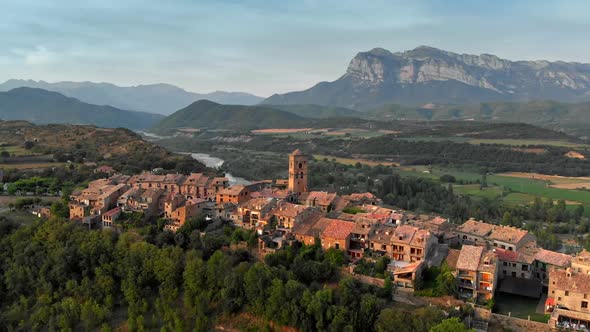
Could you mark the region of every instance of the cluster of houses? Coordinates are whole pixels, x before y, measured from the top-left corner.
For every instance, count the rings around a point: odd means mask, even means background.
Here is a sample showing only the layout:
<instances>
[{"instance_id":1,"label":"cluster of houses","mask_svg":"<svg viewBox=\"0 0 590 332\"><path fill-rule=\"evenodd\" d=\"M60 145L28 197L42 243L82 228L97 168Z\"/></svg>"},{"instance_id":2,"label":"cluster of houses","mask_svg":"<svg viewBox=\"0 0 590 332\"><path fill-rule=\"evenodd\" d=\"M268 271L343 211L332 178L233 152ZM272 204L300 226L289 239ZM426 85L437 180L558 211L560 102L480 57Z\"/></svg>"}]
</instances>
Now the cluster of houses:
<instances>
[{"instance_id":1,"label":"cluster of houses","mask_svg":"<svg viewBox=\"0 0 590 332\"><path fill-rule=\"evenodd\" d=\"M342 250L353 261L363 258L376 259L385 256L392 260L388 268L397 290L411 292L427 268L440 265L445 261L454 272L458 294L463 299L481 303L491 300L497 291L540 299L546 293L545 310L552 315L549 324L554 327L579 328L590 328L590 253L585 251L575 256L568 255L543 249L538 246L534 235L528 231L508 226L494 225L471 219L459 225L439 216L417 214L383 207L380 199L370 193L358 193L347 195L318 191L310 191L308 187L308 157L298 149L289 155L289 179L230 186L228 179L197 174L184 175L143 173L135 176L114 175L90 183L88 188L71 194L70 217L92 226L111 227L130 213L140 213L144 218L158 217L167 219L166 229L176 231L188 220L202 214L228 221L239 227L255 230L259 236L259 249L262 254L273 252L296 241L306 244L320 243L323 248Z\"/></svg>"}]
</instances>

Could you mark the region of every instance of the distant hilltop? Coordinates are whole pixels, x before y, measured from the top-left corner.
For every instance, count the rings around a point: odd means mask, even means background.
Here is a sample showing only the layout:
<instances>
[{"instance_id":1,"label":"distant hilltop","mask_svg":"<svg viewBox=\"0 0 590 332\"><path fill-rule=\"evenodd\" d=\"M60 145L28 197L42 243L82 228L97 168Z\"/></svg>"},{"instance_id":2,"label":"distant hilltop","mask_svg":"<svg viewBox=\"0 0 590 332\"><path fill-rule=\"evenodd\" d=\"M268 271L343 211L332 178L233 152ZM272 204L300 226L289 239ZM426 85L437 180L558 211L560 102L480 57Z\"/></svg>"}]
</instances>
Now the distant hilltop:
<instances>
[{"instance_id":1,"label":"distant hilltop","mask_svg":"<svg viewBox=\"0 0 590 332\"><path fill-rule=\"evenodd\" d=\"M352 59L344 75L332 82L321 82L307 90L273 95L263 102L269 104L312 104L343 107L359 110L365 110L392 103L416 106L430 103L445 104L459 104L495 101L527 101L540 99L567 102L578 102L590 100L590 64L556 61L510 61L490 54L472 55L454 53L427 46L421 46L412 50L394 53L381 48L359 53Z\"/></svg>"}]
</instances>

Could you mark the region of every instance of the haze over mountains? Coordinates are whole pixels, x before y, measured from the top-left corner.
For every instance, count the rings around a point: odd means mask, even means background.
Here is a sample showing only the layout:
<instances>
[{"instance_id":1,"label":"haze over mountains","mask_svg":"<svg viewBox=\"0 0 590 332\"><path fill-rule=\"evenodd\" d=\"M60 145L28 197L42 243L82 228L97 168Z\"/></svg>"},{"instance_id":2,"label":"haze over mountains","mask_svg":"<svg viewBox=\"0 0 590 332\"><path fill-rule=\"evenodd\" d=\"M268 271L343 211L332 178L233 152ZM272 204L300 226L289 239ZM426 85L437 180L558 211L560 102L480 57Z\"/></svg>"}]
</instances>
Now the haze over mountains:
<instances>
[{"instance_id":1,"label":"haze over mountains","mask_svg":"<svg viewBox=\"0 0 590 332\"><path fill-rule=\"evenodd\" d=\"M123 87L108 83L80 82L63 82L49 83L44 81L24 80L12 79L0 84L0 91L8 91L20 87L29 87L58 92L66 96L75 98L87 103L99 105L109 105L121 109L138 111L168 115L198 100L205 99L224 104L231 104L252 105L261 102L263 98L250 94L239 92L228 92L220 91L204 94L190 92L176 86L167 84L154 84Z\"/></svg>"},{"instance_id":2,"label":"haze over mountains","mask_svg":"<svg viewBox=\"0 0 590 332\"><path fill-rule=\"evenodd\" d=\"M321 82L306 90L274 95L266 99L263 103L272 104L312 104L345 107L357 110L367 110L391 103L416 106L429 103L456 104L475 103L493 101L527 101L540 99L567 102L577 102L590 100L590 64L565 62L533 61L509 61L490 54L474 55L458 54L430 47L422 46L409 51L393 53L381 48L359 53L352 59L344 75L332 82Z\"/></svg>"},{"instance_id":3,"label":"haze over mountains","mask_svg":"<svg viewBox=\"0 0 590 332\"><path fill-rule=\"evenodd\" d=\"M165 116L157 114L123 110L109 106L94 105L82 102L76 99L67 97L59 93L40 89L39 88L17 88L7 92L0 92L0 120L24 120L39 124L86 124L110 128L122 127L132 129L145 129L151 127Z\"/></svg>"}]
</instances>

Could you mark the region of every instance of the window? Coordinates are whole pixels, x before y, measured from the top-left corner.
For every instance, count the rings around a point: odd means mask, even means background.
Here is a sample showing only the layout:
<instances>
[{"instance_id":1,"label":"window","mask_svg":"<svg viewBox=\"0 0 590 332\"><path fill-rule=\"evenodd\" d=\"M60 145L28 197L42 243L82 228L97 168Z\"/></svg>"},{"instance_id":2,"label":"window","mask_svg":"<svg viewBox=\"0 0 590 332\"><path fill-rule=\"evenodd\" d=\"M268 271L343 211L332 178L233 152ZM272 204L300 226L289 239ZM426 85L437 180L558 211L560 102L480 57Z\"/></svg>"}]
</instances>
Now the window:
<instances>
[{"instance_id":1,"label":"window","mask_svg":"<svg viewBox=\"0 0 590 332\"><path fill-rule=\"evenodd\" d=\"M584 294L583 297L585 299L587 299L587 294Z\"/></svg>"},{"instance_id":2,"label":"window","mask_svg":"<svg viewBox=\"0 0 590 332\"><path fill-rule=\"evenodd\" d=\"M466 240L467 238L467 236L465 235L463 235L463 239Z\"/></svg>"},{"instance_id":3,"label":"window","mask_svg":"<svg viewBox=\"0 0 590 332\"><path fill-rule=\"evenodd\" d=\"M516 277L516 272L512 272L511 275L512 277Z\"/></svg>"},{"instance_id":4,"label":"window","mask_svg":"<svg viewBox=\"0 0 590 332\"><path fill-rule=\"evenodd\" d=\"M340 249L339 243L335 243L335 249Z\"/></svg>"},{"instance_id":5,"label":"window","mask_svg":"<svg viewBox=\"0 0 590 332\"><path fill-rule=\"evenodd\" d=\"M561 297L558 297L558 301L561 301Z\"/></svg>"},{"instance_id":6,"label":"window","mask_svg":"<svg viewBox=\"0 0 590 332\"><path fill-rule=\"evenodd\" d=\"M507 271L505 270L503 270L503 275L506 275L507 273Z\"/></svg>"},{"instance_id":7,"label":"window","mask_svg":"<svg viewBox=\"0 0 590 332\"><path fill-rule=\"evenodd\" d=\"M507 262L503 262L503 266L507 266L509 264Z\"/></svg>"},{"instance_id":8,"label":"window","mask_svg":"<svg viewBox=\"0 0 590 332\"><path fill-rule=\"evenodd\" d=\"M581 304L581 308L586 309L588 308L588 302L586 301L582 301Z\"/></svg>"},{"instance_id":9,"label":"window","mask_svg":"<svg viewBox=\"0 0 590 332\"><path fill-rule=\"evenodd\" d=\"M522 271L528 271L528 265L524 264L523 264L521 268Z\"/></svg>"},{"instance_id":10,"label":"window","mask_svg":"<svg viewBox=\"0 0 590 332\"><path fill-rule=\"evenodd\" d=\"M565 296L569 296L569 291L565 291Z\"/></svg>"},{"instance_id":11,"label":"window","mask_svg":"<svg viewBox=\"0 0 590 332\"><path fill-rule=\"evenodd\" d=\"M513 262L512 267L516 267L516 263L514 263Z\"/></svg>"}]
</instances>

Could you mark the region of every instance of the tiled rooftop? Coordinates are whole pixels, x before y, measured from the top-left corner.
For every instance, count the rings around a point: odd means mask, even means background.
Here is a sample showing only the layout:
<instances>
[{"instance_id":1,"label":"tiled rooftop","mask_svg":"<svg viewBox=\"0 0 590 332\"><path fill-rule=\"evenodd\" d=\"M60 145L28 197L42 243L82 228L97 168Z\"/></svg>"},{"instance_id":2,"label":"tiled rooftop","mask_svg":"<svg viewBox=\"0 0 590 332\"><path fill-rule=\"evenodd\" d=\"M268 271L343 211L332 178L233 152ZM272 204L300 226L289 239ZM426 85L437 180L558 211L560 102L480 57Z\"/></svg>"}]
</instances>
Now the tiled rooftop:
<instances>
[{"instance_id":1,"label":"tiled rooftop","mask_svg":"<svg viewBox=\"0 0 590 332\"><path fill-rule=\"evenodd\" d=\"M463 245L462 249L461 249L457 263L457 270L477 271L484 249L483 247L479 246Z\"/></svg>"},{"instance_id":2,"label":"tiled rooftop","mask_svg":"<svg viewBox=\"0 0 590 332\"><path fill-rule=\"evenodd\" d=\"M334 238L332 239L342 240L346 239L350 235L356 223L337 219L332 219L330 223L324 230L321 235L323 237Z\"/></svg>"}]
</instances>

